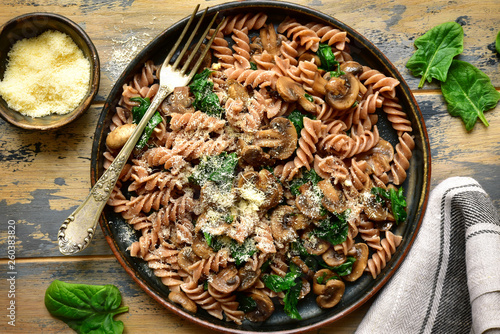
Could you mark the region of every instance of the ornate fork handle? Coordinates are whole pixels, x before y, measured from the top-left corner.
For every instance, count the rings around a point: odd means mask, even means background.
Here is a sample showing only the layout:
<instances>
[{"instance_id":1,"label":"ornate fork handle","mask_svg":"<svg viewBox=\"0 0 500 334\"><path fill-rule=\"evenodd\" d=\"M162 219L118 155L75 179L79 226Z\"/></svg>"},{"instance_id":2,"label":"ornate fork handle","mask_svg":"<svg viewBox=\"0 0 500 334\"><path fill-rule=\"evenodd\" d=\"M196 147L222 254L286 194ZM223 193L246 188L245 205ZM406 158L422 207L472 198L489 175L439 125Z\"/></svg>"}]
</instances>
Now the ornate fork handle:
<instances>
[{"instance_id":1,"label":"ornate fork handle","mask_svg":"<svg viewBox=\"0 0 500 334\"><path fill-rule=\"evenodd\" d=\"M165 85L160 87L151 104L147 111L131 136L108 168L99 179L93 187L83 202L64 222L59 229L58 238L60 252L65 255L71 255L80 252L88 246L94 234L100 214L107 202L118 179L120 174L149 120L160 104L172 91L170 87Z\"/></svg>"},{"instance_id":2,"label":"ornate fork handle","mask_svg":"<svg viewBox=\"0 0 500 334\"><path fill-rule=\"evenodd\" d=\"M196 55L205 37L201 37L181 69L177 69L179 64L196 34L208 10L206 9L183 47L174 64L170 66L170 61L181 43L199 8L198 4L180 36L168 54L159 70L159 89L146 112L130 137L109 167L99 179L83 202L64 222L59 229L58 238L60 252L65 255L70 255L80 252L90 244L101 213L109 198L122 170L147 124L163 100L177 87L186 86L191 80L200 66L216 35L224 21L220 22L199 57ZM218 16L217 12L201 36L206 36ZM186 74L191 63L197 57L198 57L190 72Z\"/></svg>"}]
</instances>

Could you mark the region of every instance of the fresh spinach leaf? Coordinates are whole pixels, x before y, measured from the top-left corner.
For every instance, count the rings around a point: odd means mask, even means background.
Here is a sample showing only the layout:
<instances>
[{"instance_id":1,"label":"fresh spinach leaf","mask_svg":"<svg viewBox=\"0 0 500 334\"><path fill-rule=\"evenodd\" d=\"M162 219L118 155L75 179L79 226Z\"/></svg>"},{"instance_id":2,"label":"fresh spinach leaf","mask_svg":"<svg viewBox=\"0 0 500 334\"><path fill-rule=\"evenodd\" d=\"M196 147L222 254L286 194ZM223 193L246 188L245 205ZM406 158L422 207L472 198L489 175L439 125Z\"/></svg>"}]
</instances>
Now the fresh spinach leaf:
<instances>
[{"instance_id":1,"label":"fresh spinach leaf","mask_svg":"<svg viewBox=\"0 0 500 334\"><path fill-rule=\"evenodd\" d=\"M448 110L451 115L461 117L465 125L467 131L472 130L478 117L486 127L489 124L484 115L484 112L495 107L500 98L500 94L493 86L488 76L474 66L466 62L458 60L453 60L448 73L448 77L446 81L442 83L441 89L448 106Z\"/></svg>"},{"instance_id":2,"label":"fresh spinach leaf","mask_svg":"<svg viewBox=\"0 0 500 334\"><path fill-rule=\"evenodd\" d=\"M332 270L340 276L345 276L351 274L353 265L355 263L356 259L355 257L347 257L346 261L342 264L338 266L332 268Z\"/></svg>"},{"instance_id":3,"label":"fresh spinach leaf","mask_svg":"<svg viewBox=\"0 0 500 334\"><path fill-rule=\"evenodd\" d=\"M257 63L251 62L250 63L250 69L255 70L259 69L258 68L256 64Z\"/></svg>"},{"instance_id":4,"label":"fresh spinach leaf","mask_svg":"<svg viewBox=\"0 0 500 334\"><path fill-rule=\"evenodd\" d=\"M256 309L257 305L256 301L249 296L239 293L236 298L237 302L239 303L237 309L246 313L250 312Z\"/></svg>"},{"instance_id":5,"label":"fresh spinach leaf","mask_svg":"<svg viewBox=\"0 0 500 334\"><path fill-rule=\"evenodd\" d=\"M118 289L112 285L98 285L72 284L54 280L47 289L45 295L45 305L48 311L54 316L62 320L78 333L109 334L123 333L124 326L122 321L116 321L112 318L118 314L128 311L128 306L120 307L121 301L121 295Z\"/></svg>"},{"instance_id":6,"label":"fresh spinach leaf","mask_svg":"<svg viewBox=\"0 0 500 334\"><path fill-rule=\"evenodd\" d=\"M422 76L421 81L417 87L422 88L426 80L429 82L434 78L442 82L446 81L448 70L454 57L463 51L463 29L457 22L446 22L433 28L415 40L415 45L417 49L405 66L416 76Z\"/></svg>"},{"instance_id":7,"label":"fresh spinach leaf","mask_svg":"<svg viewBox=\"0 0 500 334\"><path fill-rule=\"evenodd\" d=\"M225 188L231 185L235 176L235 169L238 163L238 158L236 153L230 153L224 152L216 156L206 156L201 158L199 164L197 165L189 179L190 182L203 186L206 182L211 181L215 182L219 186Z\"/></svg>"},{"instance_id":8,"label":"fresh spinach leaf","mask_svg":"<svg viewBox=\"0 0 500 334\"><path fill-rule=\"evenodd\" d=\"M195 98L193 102L193 106L198 110L202 111L206 113L210 116L221 117L224 110L220 104L219 98L213 91L213 82L209 81L208 78L212 72L206 68L202 72L195 75L192 82L189 87Z\"/></svg>"},{"instance_id":9,"label":"fresh spinach leaf","mask_svg":"<svg viewBox=\"0 0 500 334\"><path fill-rule=\"evenodd\" d=\"M302 318L297 308L297 305L302 287L302 283L300 279L296 279L296 284L291 287L285 294L283 299L284 305L284 310L287 315L292 319L301 320Z\"/></svg>"},{"instance_id":10,"label":"fresh spinach leaf","mask_svg":"<svg viewBox=\"0 0 500 334\"><path fill-rule=\"evenodd\" d=\"M304 126L303 123L303 118L304 116L299 110L295 109L295 111L294 109L287 118L292 122L294 126L297 133L297 136L300 137L301 130L302 130Z\"/></svg>"},{"instance_id":11,"label":"fresh spinach leaf","mask_svg":"<svg viewBox=\"0 0 500 334\"><path fill-rule=\"evenodd\" d=\"M210 235L210 246L213 250L217 252L223 248L228 248L232 258L235 260L235 265L239 266L247 261L257 250L254 242L252 238L248 238L241 244L234 240L227 237L215 237ZM205 237L206 241L207 239L206 235Z\"/></svg>"},{"instance_id":12,"label":"fresh spinach leaf","mask_svg":"<svg viewBox=\"0 0 500 334\"><path fill-rule=\"evenodd\" d=\"M297 179L292 180L292 181L289 188L292 194L292 195L296 196L300 195L300 193L299 189L302 185L308 183L306 182L311 182L313 186L317 185L322 179L315 171L316 170L312 169L308 171L304 171L302 174L302 177Z\"/></svg>"},{"instance_id":13,"label":"fresh spinach leaf","mask_svg":"<svg viewBox=\"0 0 500 334\"><path fill-rule=\"evenodd\" d=\"M139 123L149 107L151 103L151 102L149 97L144 98L140 97L133 97L129 100L140 103L139 104L139 106L136 106L132 107L132 109L133 123L137 124Z\"/></svg>"},{"instance_id":14,"label":"fresh spinach leaf","mask_svg":"<svg viewBox=\"0 0 500 334\"><path fill-rule=\"evenodd\" d=\"M238 267L239 266L247 261L257 250L255 246L255 244L251 238L247 238L241 245L235 241L231 244L230 248L231 256L235 259L235 263Z\"/></svg>"},{"instance_id":15,"label":"fresh spinach leaf","mask_svg":"<svg viewBox=\"0 0 500 334\"><path fill-rule=\"evenodd\" d=\"M340 69L340 64L336 59L331 47L327 44L321 42L318 49L316 53L320 60L321 65L318 67L326 71L330 71L332 76L336 76L337 77L344 74Z\"/></svg>"},{"instance_id":16,"label":"fresh spinach leaf","mask_svg":"<svg viewBox=\"0 0 500 334\"><path fill-rule=\"evenodd\" d=\"M383 199L390 200L391 206L391 210L394 216L395 220L397 224L406 220L407 215L406 209L407 205L405 197L403 193L403 188L401 187L397 190L391 188L388 190L378 187L374 187L370 190L372 194L376 195L376 199L379 203Z\"/></svg>"},{"instance_id":17,"label":"fresh spinach leaf","mask_svg":"<svg viewBox=\"0 0 500 334\"><path fill-rule=\"evenodd\" d=\"M319 225L313 230L312 234L315 236L328 242L332 245L336 245L342 243L347 239L348 229L347 217L351 210L347 210L342 214L337 215L335 214L331 214L327 216L327 218L319 222Z\"/></svg>"},{"instance_id":18,"label":"fresh spinach leaf","mask_svg":"<svg viewBox=\"0 0 500 334\"><path fill-rule=\"evenodd\" d=\"M302 282L300 278L302 273L300 268L293 263L290 263L289 270L284 277L272 274L270 275L263 275L263 282L268 288L275 292L280 292L285 291L285 296L283 300L284 304L284 309L288 316L294 319L302 319L297 309L297 304L302 286Z\"/></svg>"},{"instance_id":19,"label":"fresh spinach leaf","mask_svg":"<svg viewBox=\"0 0 500 334\"><path fill-rule=\"evenodd\" d=\"M155 127L162 122L162 118L159 112L156 111L147 124L141 136L136 145L136 149L142 149L147 143ZM129 100L140 103L140 106L133 106L132 111L133 123L138 124L142 119L145 114L151 103L150 99L148 97L144 98L138 97L134 97Z\"/></svg>"},{"instance_id":20,"label":"fresh spinach leaf","mask_svg":"<svg viewBox=\"0 0 500 334\"><path fill-rule=\"evenodd\" d=\"M499 53L500 55L500 31L499 31L496 37L495 47L498 54Z\"/></svg>"},{"instance_id":21,"label":"fresh spinach leaf","mask_svg":"<svg viewBox=\"0 0 500 334\"><path fill-rule=\"evenodd\" d=\"M136 145L137 150L138 149L142 149L147 143L157 125L161 123L163 120L159 112L157 110L148 122L141 136Z\"/></svg>"}]
</instances>

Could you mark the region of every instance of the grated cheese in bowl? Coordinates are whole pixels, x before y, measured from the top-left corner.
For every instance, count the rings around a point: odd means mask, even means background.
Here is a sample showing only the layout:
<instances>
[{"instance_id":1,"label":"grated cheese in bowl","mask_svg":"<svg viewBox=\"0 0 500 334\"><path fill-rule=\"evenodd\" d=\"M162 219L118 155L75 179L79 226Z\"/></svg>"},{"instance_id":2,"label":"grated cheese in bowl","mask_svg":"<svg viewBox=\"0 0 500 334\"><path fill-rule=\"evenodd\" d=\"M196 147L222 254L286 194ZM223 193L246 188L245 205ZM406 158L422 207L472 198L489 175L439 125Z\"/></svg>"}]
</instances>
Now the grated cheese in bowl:
<instances>
[{"instance_id":1,"label":"grated cheese in bowl","mask_svg":"<svg viewBox=\"0 0 500 334\"><path fill-rule=\"evenodd\" d=\"M52 114L67 114L76 108L84 98L90 86L91 68L89 60L85 57L82 51L68 35L59 31L49 30L36 37L17 41L8 54L9 59L3 79L0 83L0 94L7 103L9 107L26 116L35 117L40 117Z\"/></svg>"}]
</instances>

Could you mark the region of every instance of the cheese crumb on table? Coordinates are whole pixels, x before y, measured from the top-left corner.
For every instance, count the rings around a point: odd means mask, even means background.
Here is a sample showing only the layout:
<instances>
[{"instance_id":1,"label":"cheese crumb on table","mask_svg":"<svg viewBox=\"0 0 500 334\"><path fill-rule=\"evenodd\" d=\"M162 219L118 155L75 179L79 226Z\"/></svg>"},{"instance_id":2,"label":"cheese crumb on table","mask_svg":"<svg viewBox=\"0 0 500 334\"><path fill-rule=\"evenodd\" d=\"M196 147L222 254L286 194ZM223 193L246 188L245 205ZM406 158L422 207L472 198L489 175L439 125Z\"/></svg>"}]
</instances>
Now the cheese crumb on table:
<instances>
[{"instance_id":1,"label":"cheese crumb on table","mask_svg":"<svg viewBox=\"0 0 500 334\"><path fill-rule=\"evenodd\" d=\"M70 37L62 32L50 30L36 37L17 41L8 54L9 59L3 79L0 83L0 94L11 108L27 116L40 117L52 114L65 114L71 112L79 105L89 89L91 68L89 61Z\"/></svg>"}]
</instances>

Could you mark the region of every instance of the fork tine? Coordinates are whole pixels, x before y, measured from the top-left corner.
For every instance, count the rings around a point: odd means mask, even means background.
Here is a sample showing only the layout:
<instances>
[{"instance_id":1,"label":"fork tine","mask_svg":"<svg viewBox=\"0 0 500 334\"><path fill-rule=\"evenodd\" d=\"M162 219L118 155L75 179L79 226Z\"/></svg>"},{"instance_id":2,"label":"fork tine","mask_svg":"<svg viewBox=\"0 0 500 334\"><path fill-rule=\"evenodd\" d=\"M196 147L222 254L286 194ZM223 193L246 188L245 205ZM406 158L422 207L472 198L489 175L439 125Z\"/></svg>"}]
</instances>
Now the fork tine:
<instances>
[{"instance_id":1,"label":"fork tine","mask_svg":"<svg viewBox=\"0 0 500 334\"><path fill-rule=\"evenodd\" d=\"M196 56L196 54L205 38L203 37L207 36L207 35L216 19L219 13L220 12L217 12L212 19L210 23L203 33L202 38L201 37L191 53L180 72L183 74L185 73L194 57ZM203 53L203 56L200 58L203 59L206 53ZM209 48L210 46L211 45L206 46ZM217 32L214 33L217 34Z\"/></svg>"},{"instance_id":2,"label":"fork tine","mask_svg":"<svg viewBox=\"0 0 500 334\"><path fill-rule=\"evenodd\" d=\"M177 69L177 67L184 56L189 47L199 28L207 12L209 7L207 7L203 13L197 24L191 34L189 38L186 42L183 49L182 50L177 58L175 62L172 66L173 69Z\"/></svg>"},{"instance_id":3,"label":"fork tine","mask_svg":"<svg viewBox=\"0 0 500 334\"><path fill-rule=\"evenodd\" d=\"M206 45L206 47L193 67L188 77L188 82L191 81L191 80L196 73L204 58L208 51L220 28L225 21L225 19L219 23L210 39ZM217 12L209 27L208 27L204 33L205 37L208 33L210 28L218 14L218 12ZM200 43L200 42L204 39L201 39L197 46L198 48ZM194 51L193 54L195 53Z\"/></svg>"},{"instance_id":4,"label":"fork tine","mask_svg":"<svg viewBox=\"0 0 500 334\"><path fill-rule=\"evenodd\" d=\"M184 28L180 36L174 45L165 59L162 66L163 67L168 65L175 52L179 46L195 16L198 11L200 4L198 4L195 8L188 22Z\"/></svg>"}]
</instances>

